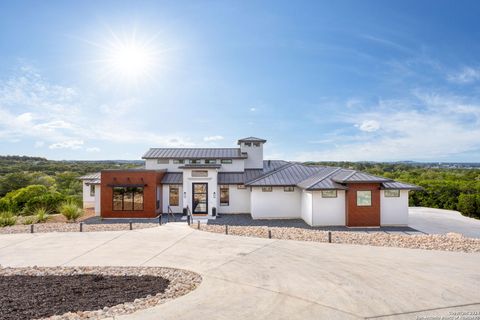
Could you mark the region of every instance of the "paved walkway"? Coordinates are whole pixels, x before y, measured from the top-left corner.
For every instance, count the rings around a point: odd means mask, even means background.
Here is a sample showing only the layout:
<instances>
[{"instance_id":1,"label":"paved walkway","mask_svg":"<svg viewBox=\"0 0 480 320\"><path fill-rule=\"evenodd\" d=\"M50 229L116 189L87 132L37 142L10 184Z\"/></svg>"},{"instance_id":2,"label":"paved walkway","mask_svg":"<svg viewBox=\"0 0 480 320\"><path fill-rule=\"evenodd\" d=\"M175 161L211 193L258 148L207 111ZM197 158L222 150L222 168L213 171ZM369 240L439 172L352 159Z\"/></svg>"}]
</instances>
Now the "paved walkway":
<instances>
[{"instance_id":1,"label":"paved walkway","mask_svg":"<svg viewBox=\"0 0 480 320\"><path fill-rule=\"evenodd\" d=\"M430 234L442 234L450 232L460 233L468 237L480 238L480 220L463 216L457 211L430 208L416 207L409 207L409 226L417 230Z\"/></svg>"},{"instance_id":2,"label":"paved walkway","mask_svg":"<svg viewBox=\"0 0 480 320\"><path fill-rule=\"evenodd\" d=\"M187 227L185 223L171 223L160 227L131 231L0 235L0 264L4 266L75 266L86 265L133 266L169 266L192 270L202 274L203 281L199 288L185 296L156 307L140 311L117 319L320 319L356 319L361 318L414 319L418 316L433 315L448 316L450 311L480 311L480 279L478 269L480 262L480 254L420 250L303 242L230 236L199 231Z\"/></svg>"}]
</instances>

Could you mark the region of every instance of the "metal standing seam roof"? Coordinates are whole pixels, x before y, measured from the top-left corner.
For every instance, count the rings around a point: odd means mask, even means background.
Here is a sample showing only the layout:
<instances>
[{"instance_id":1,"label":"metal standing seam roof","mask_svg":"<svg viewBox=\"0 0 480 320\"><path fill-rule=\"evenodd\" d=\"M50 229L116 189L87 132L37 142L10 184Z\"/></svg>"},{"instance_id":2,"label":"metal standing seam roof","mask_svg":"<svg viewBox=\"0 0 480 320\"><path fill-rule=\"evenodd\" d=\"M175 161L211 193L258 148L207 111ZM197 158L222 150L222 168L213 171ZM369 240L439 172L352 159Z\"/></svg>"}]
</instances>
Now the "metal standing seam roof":
<instances>
[{"instance_id":1,"label":"metal standing seam roof","mask_svg":"<svg viewBox=\"0 0 480 320\"><path fill-rule=\"evenodd\" d=\"M101 173L99 172L95 173L93 173L82 176L77 179L84 180L91 180L100 179L101 175Z\"/></svg>"},{"instance_id":2,"label":"metal standing seam roof","mask_svg":"<svg viewBox=\"0 0 480 320\"><path fill-rule=\"evenodd\" d=\"M411 190L423 190L423 188L419 186L414 185L400 182L394 181L390 181L392 182L386 182L382 183L382 189L392 189Z\"/></svg>"},{"instance_id":3,"label":"metal standing seam roof","mask_svg":"<svg viewBox=\"0 0 480 320\"><path fill-rule=\"evenodd\" d=\"M240 148L151 148L141 157L144 159L243 159L248 158L246 154L241 152Z\"/></svg>"},{"instance_id":4,"label":"metal standing seam roof","mask_svg":"<svg viewBox=\"0 0 480 320\"><path fill-rule=\"evenodd\" d=\"M249 137L241 139L240 140L239 138L238 143L243 142L259 142L263 143L267 142L267 140L255 137Z\"/></svg>"},{"instance_id":5,"label":"metal standing seam roof","mask_svg":"<svg viewBox=\"0 0 480 320\"><path fill-rule=\"evenodd\" d=\"M307 166L297 163L290 163L257 178L252 181L247 182L246 185L257 186L289 186L296 185L321 169L321 167L311 166Z\"/></svg>"},{"instance_id":6,"label":"metal standing seam roof","mask_svg":"<svg viewBox=\"0 0 480 320\"><path fill-rule=\"evenodd\" d=\"M319 172L301 182L297 184L301 188L309 190L319 190L340 189L347 189L347 187L331 180L329 177L341 170L341 168L333 167L323 167Z\"/></svg>"},{"instance_id":7,"label":"metal standing seam roof","mask_svg":"<svg viewBox=\"0 0 480 320\"><path fill-rule=\"evenodd\" d=\"M182 184L183 182L183 173L179 172L167 172L163 177L161 183L164 184Z\"/></svg>"},{"instance_id":8,"label":"metal standing seam roof","mask_svg":"<svg viewBox=\"0 0 480 320\"><path fill-rule=\"evenodd\" d=\"M343 183L366 183L370 182L375 183L389 182L393 180L391 179L385 178L361 172L354 170L348 170L342 169L338 174L334 174L331 178L334 182Z\"/></svg>"}]
</instances>

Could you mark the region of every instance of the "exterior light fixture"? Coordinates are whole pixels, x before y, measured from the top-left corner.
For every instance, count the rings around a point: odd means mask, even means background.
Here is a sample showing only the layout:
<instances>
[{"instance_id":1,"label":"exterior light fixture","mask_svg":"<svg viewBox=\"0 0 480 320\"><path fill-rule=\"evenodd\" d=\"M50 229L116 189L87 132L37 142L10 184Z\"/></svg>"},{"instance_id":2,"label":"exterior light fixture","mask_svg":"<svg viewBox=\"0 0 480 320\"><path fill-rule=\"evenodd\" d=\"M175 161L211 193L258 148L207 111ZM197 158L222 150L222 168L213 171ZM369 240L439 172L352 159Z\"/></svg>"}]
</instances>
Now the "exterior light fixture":
<instances>
[{"instance_id":1,"label":"exterior light fixture","mask_svg":"<svg viewBox=\"0 0 480 320\"><path fill-rule=\"evenodd\" d=\"M216 196L216 192L213 192L213 197L215 200Z\"/></svg>"},{"instance_id":2,"label":"exterior light fixture","mask_svg":"<svg viewBox=\"0 0 480 320\"><path fill-rule=\"evenodd\" d=\"M183 198L186 198L186 192L183 192Z\"/></svg>"}]
</instances>

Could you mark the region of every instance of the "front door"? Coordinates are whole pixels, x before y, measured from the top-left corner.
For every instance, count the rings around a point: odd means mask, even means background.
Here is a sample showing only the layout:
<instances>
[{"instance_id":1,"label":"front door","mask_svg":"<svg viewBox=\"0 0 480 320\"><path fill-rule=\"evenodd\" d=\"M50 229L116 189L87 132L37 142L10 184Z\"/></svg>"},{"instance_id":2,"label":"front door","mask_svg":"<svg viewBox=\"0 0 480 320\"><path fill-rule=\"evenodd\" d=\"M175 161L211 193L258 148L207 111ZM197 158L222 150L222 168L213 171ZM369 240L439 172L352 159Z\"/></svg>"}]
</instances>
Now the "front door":
<instances>
[{"instance_id":1,"label":"front door","mask_svg":"<svg viewBox=\"0 0 480 320\"><path fill-rule=\"evenodd\" d=\"M193 214L207 214L208 212L208 184L206 183L193 183L192 186L193 193L192 194L192 206L193 210L192 211Z\"/></svg>"}]
</instances>

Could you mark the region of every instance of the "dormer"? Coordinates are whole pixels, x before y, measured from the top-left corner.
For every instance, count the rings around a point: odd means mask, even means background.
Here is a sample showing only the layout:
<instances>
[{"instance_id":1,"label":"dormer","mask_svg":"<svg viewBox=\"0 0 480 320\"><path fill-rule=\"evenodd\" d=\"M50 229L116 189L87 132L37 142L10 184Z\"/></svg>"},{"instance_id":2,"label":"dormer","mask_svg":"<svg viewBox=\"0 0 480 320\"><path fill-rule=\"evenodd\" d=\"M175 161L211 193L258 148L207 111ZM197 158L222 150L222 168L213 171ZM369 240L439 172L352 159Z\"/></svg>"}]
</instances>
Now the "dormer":
<instances>
[{"instance_id":1,"label":"dormer","mask_svg":"<svg viewBox=\"0 0 480 320\"><path fill-rule=\"evenodd\" d=\"M240 146L241 152L247 154L247 158L244 163L245 169L263 169L263 144L266 143L266 140L254 137L248 137L243 139L238 140L238 145Z\"/></svg>"}]
</instances>

